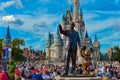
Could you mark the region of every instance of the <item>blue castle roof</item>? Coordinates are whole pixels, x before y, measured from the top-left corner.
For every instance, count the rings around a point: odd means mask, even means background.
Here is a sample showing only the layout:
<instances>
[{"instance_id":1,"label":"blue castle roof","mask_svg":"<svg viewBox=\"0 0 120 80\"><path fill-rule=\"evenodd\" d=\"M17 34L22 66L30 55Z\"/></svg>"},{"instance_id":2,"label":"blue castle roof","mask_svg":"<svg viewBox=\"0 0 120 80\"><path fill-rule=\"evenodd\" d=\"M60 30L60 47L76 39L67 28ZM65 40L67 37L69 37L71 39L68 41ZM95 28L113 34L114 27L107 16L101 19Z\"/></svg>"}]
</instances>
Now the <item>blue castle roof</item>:
<instances>
[{"instance_id":1,"label":"blue castle roof","mask_svg":"<svg viewBox=\"0 0 120 80\"><path fill-rule=\"evenodd\" d=\"M95 41L99 41L97 39L97 35L95 33Z\"/></svg>"},{"instance_id":2,"label":"blue castle roof","mask_svg":"<svg viewBox=\"0 0 120 80\"><path fill-rule=\"evenodd\" d=\"M7 38L11 39L10 30L9 31L9 26L8 26L5 38Z\"/></svg>"},{"instance_id":3,"label":"blue castle roof","mask_svg":"<svg viewBox=\"0 0 120 80\"><path fill-rule=\"evenodd\" d=\"M60 37L59 29L58 27L54 37Z\"/></svg>"},{"instance_id":4,"label":"blue castle roof","mask_svg":"<svg viewBox=\"0 0 120 80\"><path fill-rule=\"evenodd\" d=\"M87 30L86 31L85 38L89 38Z\"/></svg>"},{"instance_id":5,"label":"blue castle roof","mask_svg":"<svg viewBox=\"0 0 120 80\"><path fill-rule=\"evenodd\" d=\"M51 40L51 35L49 31L47 38L47 40Z\"/></svg>"},{"instance_id":6,"label":"blue castle roof","mask_svg":"<svg viewBox=\"0 0 120 80\"><path fill-rule=\"evenodd\" d=\"M82 7L80 7L80 15L83 16Z\"/></svg>"},{"instance_id":7,"label":"blue castle roof","mask_svg":"<svg viewBox=\"0 0 120 80\"><path fill-rule=\"evenodd\" d=\"M82 34L80 28L78 28L78 32L80 39L82 36Z\"/></svg>"}]
</instances>

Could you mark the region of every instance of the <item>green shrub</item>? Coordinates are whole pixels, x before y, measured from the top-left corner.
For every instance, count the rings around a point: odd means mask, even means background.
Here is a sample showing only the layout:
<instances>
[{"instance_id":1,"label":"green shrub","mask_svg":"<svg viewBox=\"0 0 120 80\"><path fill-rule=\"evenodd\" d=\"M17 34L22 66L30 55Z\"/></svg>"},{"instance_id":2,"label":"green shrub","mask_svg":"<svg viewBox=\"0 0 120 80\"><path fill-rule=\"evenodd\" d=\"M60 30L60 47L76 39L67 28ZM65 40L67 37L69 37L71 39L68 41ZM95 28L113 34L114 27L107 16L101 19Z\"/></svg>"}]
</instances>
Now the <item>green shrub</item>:
<instances>
[{"instance_id":1,"label":"green shrub","mask_svg":"<svg viewBox=\"0 0 120 80\"><path fill-rule=\"evenodd\" d=\"M10 62L10 67L8 71L9 74L14 73L14 71L16 67L16 65L15 65L13 60L10 60L9 64Z\"/></svg>"},{"instance_id":2,"label":"green shrub","mask_svg":"<svg viewBox=\"0 0 120 80\"><path fill-rule=\"evenodd\" d=\"M8 72L9 73L14 73L15 68L14 64L13 66L10 66L10 68Z\"/></svg>"},{"instance_id":3,"label":"green shrub","mask_svg":"<svg viewBox=\"0 0 120 80\"><path fill-rule=\"evenodd\" d=\"M14 65L15 65L13 60L10 60L9 64L11 65L9 66Z\"/></svg>"},{"instance_id":4,"label":"green shrub","mask_svg":"<svg viewBox=\"0 0 120 80\"><path fill-rule=\"evenodd\" d=\"M10 79L11 80L15 80L14 73L10 73L9 75Z\"/></svg>"}]
</instances>

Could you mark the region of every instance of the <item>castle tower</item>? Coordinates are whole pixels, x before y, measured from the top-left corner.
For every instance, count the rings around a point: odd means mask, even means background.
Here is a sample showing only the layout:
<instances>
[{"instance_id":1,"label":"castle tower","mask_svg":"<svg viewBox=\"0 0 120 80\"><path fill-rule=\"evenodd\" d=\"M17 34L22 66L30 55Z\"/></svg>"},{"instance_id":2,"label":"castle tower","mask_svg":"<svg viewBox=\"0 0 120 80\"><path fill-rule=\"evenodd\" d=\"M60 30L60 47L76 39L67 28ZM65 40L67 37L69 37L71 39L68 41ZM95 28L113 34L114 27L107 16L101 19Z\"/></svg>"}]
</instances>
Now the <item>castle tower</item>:
<instances>
[{"instance_id":1,"label":"castle tower","mask_svg":"<svg viewBox=\"0 0 120 80\"><path fill-rule=\"evenodd\" d=\"M74 15L73 13L74 19L73 20L74 22L78 22L78 15L79 17L78 13L79 14L78 10L79 4L79 0L74 0Z\"/></svg>"},{"instance_id":2,"label":"castle tower","mask_svg":"<svg viewBox=\"0 0 120 80\"><path fill-rule=\"evenodd\" d=\"M81 62L83 61L83 57L80 55L80 51L78 46L77 51L77 60ZM80 27L78 27L78 34L80 38L81 46L83 42L82 43L82 39L81 36L82 38L82 34L80 28Z\"/></svg>"},{"instance_id":3,"label":"castle tower","mask_svg":"<svg viewBox=\"0 0 120 80\"><path fill-rule=\"evenodd\" d=\"M60 45L62 45L61 41L61 37L59 33L59 28L57 28L57 31L54 37L54 46L55 52L54 57L56 60L61 59L62 55L62 46Z\"/></svg>"},{"instance_id":4,"label":"castle tower","mask_svg":"<svg viewBox=\"0 0 120 80\"><path fill-rule=\"evenodd\" d=\"M108 50L108 61L112 61L113 52L113 48L111 46Z\"/></svg>"},{"instance_id":5,"label":"castle tower","mask_svg":"<svg viewBox=\"0 0 120 80\"><path fill-rule=\"evenodd\" d=\"M66 17L65 26L65 30L70 30L71 28L70 29L70 24L71 24L73 20L72 16L72 12L69 10L67 10L66 13Z\"/></svg>"},{"instance_id":6,"label":"castle tower","mask_svg":"<svg viewBox=\"0 0 120 80\"><path fill-rule=\"evenodd\" d=\"M84 36L84 41L83 45L87 47L91 46L90 45L90 38L89 38L87 30L86 29L85 38Z\"/></svg>"},{"instance_id":7,"label":"castle tower","mask_svg":"<svg viewBox=\"0 0 120 80\"><path fill-rule=\"evenodd\" d=\"M50 50L51 40L51 36L49 31L48 37L46 43L46 58L50 58L51 57L50 54Z\"/></svg>"},{"instance_id":8,"label":"castle tower","mask_svg":"<svg viewBox=\"0 0 120 80\"><path fill-rule=\"evenodd\" d=\"M8 55L8 59L11 59L11 52L12 44L10 32L9 27L8 25L7 30L7 31L2 44L3 48L3 51L5 52L3 52L5 55L3 55L3 58L6 54L7 54L9 54ZM6 52L7 49L8 51L8 53L7 53Z\"/></svg>"},{"instance_id":9,"label":"castle tower","mask_svg":"<svg viewBox=\"0 0 120 80\"><path fill-rule=\"evenodd\" d=\"M93 46L94 48L94 60L99 61L100 61L100 44L97 38L97 35L95 35L95 38Z\"/></svg>"},{"instance_id":10,"label":"castle tower","mask_svg":"<svg viewBox=\"0 0 120 80\"><path fill-rule=\"evenodd\" d=\"M73 18L73 22L75 22L75 30L78 31L79 23L78 24L79 18L79 10L78 12L79 8L78 10L79 4L79 0L74 0L74 7Z\"/></svg>"},{"instance_id":11,"label":"castle tower","mask_svg":"<svg viewBox=\"0 0 120 80\"><path fill-rule=\"evenodd\" d=\"M65 26L65 22L66 18L64 13L63 15L62 20L62 27L64 30Z\"/></svg>"},{"instance_id":12,"label":"castle tower","mask_svg":"<svg viewBox=\"0 0 120 80\"><path fill-rule=\"evenodd\" d=\"M85 30L85 26L84 22L83 17L82 7L80 7L79 18L79 26L82 34L81 38L83 39Z\"/></svg>"}]
</instances>

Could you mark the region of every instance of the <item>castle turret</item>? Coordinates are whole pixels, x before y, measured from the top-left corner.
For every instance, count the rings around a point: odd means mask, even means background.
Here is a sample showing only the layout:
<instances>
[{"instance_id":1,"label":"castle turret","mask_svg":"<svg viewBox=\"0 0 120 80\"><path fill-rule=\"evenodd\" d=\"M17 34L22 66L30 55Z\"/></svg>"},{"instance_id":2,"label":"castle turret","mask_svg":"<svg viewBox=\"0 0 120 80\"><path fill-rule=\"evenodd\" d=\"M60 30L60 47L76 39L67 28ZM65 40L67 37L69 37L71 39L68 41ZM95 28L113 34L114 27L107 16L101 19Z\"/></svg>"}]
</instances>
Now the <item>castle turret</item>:
<instances>
[{"instance_id":1,"label":"castle turret","mask_svg":"<svg viewBox=\"0 0 120 80\"><path fill-rule=\"evenodd\" d=\"M66 13L65 17L63 18L66 19L62 21L62 24L65 20L65 26L63 26L63 29L68 30L72 29L70 27L71 22L72 24L73 19L71 10L67 10Z\"/></svg>"},{"instance_id":2,"label":"castle turret","mask_svg":"<svg viewBox=\"0 0 120 80\"><path fill-rule=\"evenodd\" d=\"M89 38L87 30L86 29L85 38Z\"/></svg>"},{"instance_id":3,"label":"castle turret","mask_svg":"<svg viewBox=\"0 0 120 80\"><path fill-rule=\"evenodd\" d=\"M60 59L62 54L60 53L62 53L61 50L62 52L61 48L62 42L61 41L61 37L59 32L59 28L57 28L57 31L54 37L54 48L56 52L54 55L54 56L58 61L59 57Z\"/></svg>"},{"instance_id":4,"label":"castle turret","mask_svg":"<svg viewBox=\"0 0 120 80\"><path fill-rule=\"evenodd\" d=\"M73 9L71 4L70 11L71 9L71 13L73 13Z\"/></svg>"},{"instance_id":5,"label":"castle turret","mask_svg":"<svg viewBox=\"0 0 120 80\"><path fill-rule=\"evenodd\" d=\"M112 61L113 59L113 48L111 46L108 50L108 61Z\"/></svg>"},{"instance_id":6,"label":"castle turret","mask_svg":"<svg viewBox=\"0 0 120 80\"><path fill-rule=\"evenodd\" d=\"M87 30L86 31L83 44L85 46L88 48L89 48L93 45L91 45L91 41L89 36Z\"/></svg>"},{"instance_id":7,"label":"castle turret","mask_svg":"<svg viewBox=\"0 0 120 80\"><path fill-rule=\"evenodd\" d=\"M65 25L66 21L65 23L66 19L65 14L63 14L62 21L62 27L64 30L65 27Z\"/></svg>"},{"instance_id":8,"label":"castle turret","mask_svg":"<svg viewBox=\"0 0 120 80\"><path fill-rule=\"evenodd\" d=\"M8 50L8 59L11 59L11 52L12 44L10 32L9 27L8 25L7 29L6 36L5 34L4 40L2 44L4 52L5 55L7 48ZM3 55L3 57L4 57L4 56Z\"/></svg>"},{"instance_id":9,"label":"castle turret","mask_svg":"<svg viewBox=\"0 0 120 80\"><path fill-rule=\"evenodd\" d=\"M75 30L78 31L79 23L79 10L78 12L79 8L78 10L79 4L79 0L74 0L74 7L73 18L73 22L75 22Z\"/></svg>"},{"instance_id":10,"label":"castle turret","mask_svg":"<svg viewBox=\"0 0 120 80\"><path fill-rule=\"evenodd\" d=\"M80 11L79 18L79 26L82 33L82 38L84 36L85 28L85 22L84 24L83 16L82 7L80 7Z\"/></svg>"},{"instance_id":11,"label":"castle turret","mask_svg":"<svg viewBox=\"0 0 120 80\"><path fill-rule=\"evenodd\" d=\"M100 48L100 44L97 38L97 35L95 35L94 43L94 47L98 48L99 50Z\"/></svg>"},{"instance_id":12,"label":"castle turret","mask_svg":"<svg viewBox=\"0 0 120 80\"><path fill-rule=\"evenodd\" d=\"M94 44L93 43L94 51L94 60L100 61L100 44L97 38L97 35L95 35Z\"/></svg>"},{"instance_id":13,"label":"castle turret","mask_svg":"<svg viewBox=\"0 0 120 80\"><path fill-rule=\"evenodd\" d=\"M76 22L78 22L78 15L79 17L78 13L79 15L78 10L79 4L79 0L74 0L74 17L73 21Z\"/></svg>"},{"instance_id":14,"label":"castle turret","mask_svg":"<svg viewBox=\"0 0 120 80\"><path fill-rule=\"evenodd\" d=\"M72 21L72 15L70 10L67 10L66 15L66 24L70 24Z\"/></svg>"},{"instance_id":15,"label":"castle turret","mask_svg":"<svg viewBox=\"0 0 120 80\"><path fill-rule=\"evenodd\" d=\"M50 32L49 32L46 43L46 58L50 58L50 52L51 40L51 36Z\"/></svg>"}]
</instances>

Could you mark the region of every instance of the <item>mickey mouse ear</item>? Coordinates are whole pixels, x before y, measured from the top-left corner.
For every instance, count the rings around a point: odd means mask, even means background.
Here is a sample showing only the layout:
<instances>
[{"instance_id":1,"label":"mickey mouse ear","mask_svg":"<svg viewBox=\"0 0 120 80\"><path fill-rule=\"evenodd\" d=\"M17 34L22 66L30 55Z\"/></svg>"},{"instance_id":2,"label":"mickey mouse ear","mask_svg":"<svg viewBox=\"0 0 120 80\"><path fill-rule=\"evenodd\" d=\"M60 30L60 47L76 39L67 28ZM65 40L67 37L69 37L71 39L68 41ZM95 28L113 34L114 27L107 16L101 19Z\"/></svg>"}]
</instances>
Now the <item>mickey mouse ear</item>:
<instances>
[{"instance_id":1,"label":"mickey mouse ear","mask_svg":"<svg viewBox=\"0 0 120 80\"><path fill-rule=\"evenodd\" d=\"M83 46L82 50L86 50L86 46Z\"/></svg>"}]
</instances>

